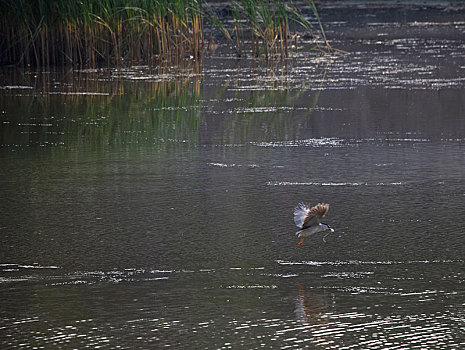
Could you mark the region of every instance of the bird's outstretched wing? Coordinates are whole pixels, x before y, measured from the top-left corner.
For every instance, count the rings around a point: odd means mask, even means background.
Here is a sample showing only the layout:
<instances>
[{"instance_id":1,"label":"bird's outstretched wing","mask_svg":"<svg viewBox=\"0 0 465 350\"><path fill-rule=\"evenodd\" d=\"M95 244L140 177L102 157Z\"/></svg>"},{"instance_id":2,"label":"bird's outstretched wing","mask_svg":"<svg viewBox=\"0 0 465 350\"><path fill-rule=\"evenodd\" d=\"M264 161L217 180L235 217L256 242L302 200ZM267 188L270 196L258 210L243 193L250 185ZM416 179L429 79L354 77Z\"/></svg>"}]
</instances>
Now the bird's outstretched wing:
<instances>
[{"instance_id":1,"label":"bird's outstretched wing","mask_svg":"<svg viewBox=\"0 0 465 350\"><path fill-rule=\"evenodd\" d=\"M299 203L295 209L294 210L294 221L297 227L302 228L306 218L310 210L310 209L307 205L303 203Z\"/></svg>"},{"instance_id":2,"label":"bird's outstretched wing","mask_svg":"<svg viewBox=\"0 0 465 350\"><path fill-rule=\"evenodd\" d=\"M310 208L305 203L299 203L297 207L294 210L294 221L297 227L302 228L306 228L320 223L320 219L326 215L329 209L329 204L325 203L320 203Z\"/></svg>"}]
</instances>

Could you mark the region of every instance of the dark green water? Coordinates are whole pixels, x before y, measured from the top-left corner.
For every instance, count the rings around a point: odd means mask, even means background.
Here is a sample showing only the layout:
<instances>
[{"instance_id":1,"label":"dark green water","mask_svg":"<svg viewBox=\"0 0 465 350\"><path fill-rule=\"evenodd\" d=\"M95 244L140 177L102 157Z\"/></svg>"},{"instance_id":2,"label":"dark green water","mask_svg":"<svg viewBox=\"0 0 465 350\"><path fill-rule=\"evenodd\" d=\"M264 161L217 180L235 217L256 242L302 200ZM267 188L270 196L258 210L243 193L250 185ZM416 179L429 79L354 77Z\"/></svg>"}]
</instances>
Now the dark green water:
<instances>
[{"instance_id":1,"label":"dark green water","mask_svg":"<svg viewBox=\"0 0 465 350\"><path fill-rule=\"evenodd\" d=\"M331 59L301 53L286 65L269 66L227 56L226 49L205 61L202 69L191 65L154 71L142 66L124 70L35 72L3 70L0 76L0 347L6 349L74 348L137 349L315 348L328 349L457 349L465 347L465 268L465 53L463 12L459 10L377 9L352 9L350 21L336 11L326 22L334 46L349 50L352 54ZM329 202L331 207L326 221L337 231L324 241L314 236L297 249L291 212L298 202Z\"/></svg>"}]
</instances>

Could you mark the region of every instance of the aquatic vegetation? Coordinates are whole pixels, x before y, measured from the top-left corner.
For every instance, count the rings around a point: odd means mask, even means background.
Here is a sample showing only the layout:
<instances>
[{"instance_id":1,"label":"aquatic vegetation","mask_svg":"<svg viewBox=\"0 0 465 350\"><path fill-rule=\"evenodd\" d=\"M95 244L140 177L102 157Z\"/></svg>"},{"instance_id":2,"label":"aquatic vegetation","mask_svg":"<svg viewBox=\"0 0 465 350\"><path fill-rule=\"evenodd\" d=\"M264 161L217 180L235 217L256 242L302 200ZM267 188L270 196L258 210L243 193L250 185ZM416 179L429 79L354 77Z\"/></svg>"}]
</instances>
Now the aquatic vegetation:
<instances>
[{"instance_id":1,"label":"aquatic vegetation","mask_svg":"<svg viewBox=\"0 0 465 350\"><path fill-rule=\"evenodd\" d=\"M310 23L290 1L276 0L241 0L232 4L233 26L229 29L225 19L215 14L205 1L199 0L142 0L138 1L122 0L82 0L78 1L40 0L35 1L21 0L2 0L2 15L0 19L0 65L34 66L38 67L74 65L96 67L104 65L117 66L139 63L150 64L164 60L177 63L187 57L200 60L208 44L204 37L204 22L221 31L233 43L239 57L244 54L244 46L250 42L250 48L253 56L257 57L263 54L265 58L288 57L288 51L293 41L297 40L296 26L303 27L307 32L312 30ZM329 49L313 0L306 0L319 24L319 31Z\"/></svg>"},{"instance_id":2,"label":"aquatic vegetation","mask_svg":"<svg viewBox=\"0 0 465 350\"><path fill-rule=\"evenodd\" d=\"M103 63L119 66L123 61L138 62L150 62L162 58L179 59L188 54L196 58L200 57L201 44L203 40L201 0L142 0L137 2L126 0L109 0L53 1L4 0L2 5L4 13L0 21L0 32L2 37L0 63L5 64L12 64L40 66L74 64L84 66L96 66Z\"/></svg>"},{"instance_id":3,"label":"aquatic vegetation","mask_svg":"<svg viewBox=\"0 0 465 350\"><path fill-rule=\"evenodd\" d=\"M242 54L241 44L242 40L241 35L245 37L249 36L251 51L253 56L258 57L263 53L266 59L278 57L286 59L289 55L289 48L293 46L297 48L297 40L299 36L296 30L297 27L303 28L307 34L312 35L316 38L318 37L310 22L293 3L292 1L285 2L281 0L241 0L235 3L232 12L234 20L234 25L232 32L236 38L235 43L236 51L240 57ZM318 30L324 41L326 50L332 50L326 38L322 24L313 0L305 0L312 12L319 26ZM232 42L232 35L225 36Z\"/></svg>"}]
</instances>

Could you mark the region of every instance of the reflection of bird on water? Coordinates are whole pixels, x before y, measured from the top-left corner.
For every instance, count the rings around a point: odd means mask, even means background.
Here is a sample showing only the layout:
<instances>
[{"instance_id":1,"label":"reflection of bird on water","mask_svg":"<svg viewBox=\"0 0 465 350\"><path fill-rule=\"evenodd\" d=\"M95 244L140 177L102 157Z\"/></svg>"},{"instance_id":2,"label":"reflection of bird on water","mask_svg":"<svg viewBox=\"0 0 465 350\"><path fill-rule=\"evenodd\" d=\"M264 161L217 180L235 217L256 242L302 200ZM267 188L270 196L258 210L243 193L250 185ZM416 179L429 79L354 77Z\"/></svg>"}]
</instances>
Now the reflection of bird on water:
<instances>
[{"instance_id":1,"label":"reflection of bird on water","mask_svg":"<svg viewBox=\"0 0 465 350\"><path fill-rule=\"evenodd\" d=\"M306 236L309 236L316 233L321 232L330 231L323 237L323 241L326 242L325 238L329 233L334 231L330 226L324 223L320 222L320 219L324 217L327 213L329 209L329 204L325 203L320 203L313 207L309 208L309 206L303 203L299 203L297 207L294 210L294 222L298 228L302 229L295 234L302 240L297 244L298 248L303 242Z\"/></svg>"},{"instance_id":2,"label":"reflection of bird on water","mask_svg":"<svg viewBox=\"0 0 465 350\"><path fill-rule=\"evenodd\" d=\"M328 300L328 296L323 291L323 294L313 292L309 294L309 293L305 291L305 287L301 284L297 283L298 292L298 296L295 300L295 309L294 311L299 322L304 324L311 325L323 324L328 323L328 318L326 317L329 306Z\"/></svg>"}]
</instances>

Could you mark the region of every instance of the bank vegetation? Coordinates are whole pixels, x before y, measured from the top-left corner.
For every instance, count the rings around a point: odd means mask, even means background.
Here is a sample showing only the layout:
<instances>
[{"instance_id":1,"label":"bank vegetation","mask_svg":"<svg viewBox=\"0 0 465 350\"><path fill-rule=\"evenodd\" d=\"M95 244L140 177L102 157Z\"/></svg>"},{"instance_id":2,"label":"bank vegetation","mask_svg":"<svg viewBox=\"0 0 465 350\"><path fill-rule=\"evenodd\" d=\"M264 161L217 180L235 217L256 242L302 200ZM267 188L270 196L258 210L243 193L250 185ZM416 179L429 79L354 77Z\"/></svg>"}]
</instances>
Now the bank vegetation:
<instances>
[{"instance_id":1,"label":"bank vegetation","mask_svg":"<svg viewBox=\"0 0 465 350\"><path fill-rule=\"evenodd\" d=\"M186 58L200 59L207 52L211 52L217 47L214 38L221 35L238 56L262 57L266 59L286 59L298 45L297 41L301 32L315 37L315 49L331 51L313 0L306 0L306 8L310 9L308 18L290 1L276 0L243 0L230 2L225 13L219 14L216 8L206 1L198 0L75 0L0 0L0 65L30 66L39 67L75 65L88 67L115 66L134 64L152 64L164 60L175 63Z\"/></svg>"}]
</instances>

